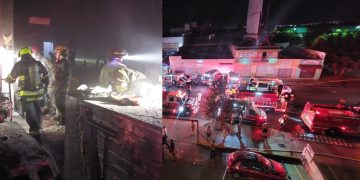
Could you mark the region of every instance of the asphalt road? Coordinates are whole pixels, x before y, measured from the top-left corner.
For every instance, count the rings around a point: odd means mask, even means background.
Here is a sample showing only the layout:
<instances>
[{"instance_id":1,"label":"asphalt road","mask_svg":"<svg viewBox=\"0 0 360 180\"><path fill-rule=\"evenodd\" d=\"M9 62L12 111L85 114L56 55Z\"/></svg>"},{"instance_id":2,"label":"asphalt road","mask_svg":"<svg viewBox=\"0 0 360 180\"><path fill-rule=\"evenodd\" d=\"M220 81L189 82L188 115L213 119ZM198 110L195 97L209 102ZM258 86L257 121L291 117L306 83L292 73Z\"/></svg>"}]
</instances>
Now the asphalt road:
<instances>
[{"instance_id":1,"label":"asphalt road","mask_svg":"<svg viewBox=\"0 0 360 180\"><path fill-rule=\"evenodd\" d=\"M295 99L289 106L290 111L296 113L291 115L290 116L290 120L287 124L285 131L293 132L294 134L299 133L303 133L309 130L304 126L302 121L298 115L302 110L306 102L310 102L316 104L329 104L336 105L339 101L339 100L343 99L349 104L355 104L360 102L360 80L355 80L353 81L346 81L345 85L341 82L335 81L336 82L318 83L311 84L304 82L300 81L294 85L290 85L295 95ZM206 99L206 97L209 92L209 88L205 86L194 86L191 92L191 96L195 96L200 91L203 95L201 106L201 110L191 118L202 119L206 119L206 116L204 114L204 106ZM271 128L279 129L280 127L278 120L282 115L281 113L277 113L269 111L267 111L268 120Z\"/></svg>"},{"instance_id":2,"label":"asphalt road","mask_svg":"<svg viewBox=\"0 0 360 180\"><path fill-rule=\"evenodd\" d=\"M360 85L359 87L360 80L353 80L355 81L337 82L330 82L312 83L298 82L289 86L292 88L295 95L295 99L291 105L291 110L294 112L300 113L305 103L309 102L317 104L331 104L336 105L340 99L346 100L347 104L355 104L360 102ZM326 178L335 179L342 179L348 177L359 177L358 173L355 169L360 166L360 144L358 138L352 137L347 137L346 141L351 143L352 147L344 147L330 144L326 144L314 142L308 142L316 153L316 159L321 170L327 175ZM297 114L292 114L285 130L283 130L294 134L308 132L307 128L304 126L302 121ZM267 112L270 128L279 129L280 126L278 120L282 115L281 113ZM191 94L202 92L205 97L210 88L203 86L193 87ZM200 170L205 176L209 175L209 177L218 177L221 172L209 171L205 168ZM202 110L198 114L194 114L192 118L201 119L206 119L206 118ZM200 106L204 106L206 98L203 98ZM290 165L289 167L295 170L299 170L298 168ZM349 165L343 165L345 161ZM225 179L230 178L226 174ZM301 176L299 179L303 179Z\"/></svg>"}]
</instances>

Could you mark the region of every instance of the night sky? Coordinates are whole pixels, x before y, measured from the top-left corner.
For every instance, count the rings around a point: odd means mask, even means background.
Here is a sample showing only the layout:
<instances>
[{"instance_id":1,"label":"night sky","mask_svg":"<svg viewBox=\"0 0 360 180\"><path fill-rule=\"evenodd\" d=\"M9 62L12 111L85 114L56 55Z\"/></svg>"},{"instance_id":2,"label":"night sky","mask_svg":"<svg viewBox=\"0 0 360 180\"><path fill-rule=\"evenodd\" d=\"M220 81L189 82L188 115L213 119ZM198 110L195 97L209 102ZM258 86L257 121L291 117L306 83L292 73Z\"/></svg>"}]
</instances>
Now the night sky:
<instances>
[{"instance_id":1,"label":"night sky","mask_svg":"<svg viewBox=\"0 0 360 180\"><path fill-rule=\"evenodd\" d=\"M308 23L330 21L338 20L343 21L360 22L360 15L359 11L360 7L360 0L264 0L264 9L270 1L270 5L269 24L291 24ZM183 23L194 21L203 22L221 25L231 25L242 26L246 25L246 19L248 4L248 0L180 0L163 0L163 18L164 28L173 27L183 27Z\"/></svg>"},{"instance_id":2,"label":"night sky","mask_svg":"<svg viewBox=\"0 0 360 180\"><path fill-rule=\"evenodd\" d=\"M108 55L114 48L123 48L127 50L130 55L155 54L155 58L150 59L144 63L154 64L153 66L145 65L136 65L136 62L128 62L128 64L135 64L137 70L152 71L152 66L157 68L149 74L160 74L161 53L162 19L161 0L75 0L34 0L28 1L18 0L14 0L14 15L15 47L25 46L29 46L37 42L49 41L54 42L54 46L61 44L66 45L75 50L77 59L96 60L99 56ZM34 16L47 17L51 18L51 26L35 25L29 24L29 16Z\"/></svg>"}]
</instances>

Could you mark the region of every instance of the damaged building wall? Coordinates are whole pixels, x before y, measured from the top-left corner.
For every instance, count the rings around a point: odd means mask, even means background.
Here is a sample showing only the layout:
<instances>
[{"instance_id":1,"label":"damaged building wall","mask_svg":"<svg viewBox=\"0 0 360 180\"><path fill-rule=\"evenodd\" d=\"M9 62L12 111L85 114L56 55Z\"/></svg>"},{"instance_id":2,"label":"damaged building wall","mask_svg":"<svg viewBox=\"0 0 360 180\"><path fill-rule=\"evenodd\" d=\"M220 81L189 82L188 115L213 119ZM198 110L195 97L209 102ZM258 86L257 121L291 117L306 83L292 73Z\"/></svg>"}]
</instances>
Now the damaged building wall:
<instances>
[{"instance_id":1,"label":"damaged building wall","mask_svg":"<svg viewBox=\"0 0 360 180\"><path fill-rule=\"evenodd\" d=\"M65 178L70 179L160 179L161 164L162 160L161 147L161 108L130 106L118 106L108 103L104 103L96 101L86 101L68 96L67 101L67 119L65 133Z\"/></svg>"}]
</instances>

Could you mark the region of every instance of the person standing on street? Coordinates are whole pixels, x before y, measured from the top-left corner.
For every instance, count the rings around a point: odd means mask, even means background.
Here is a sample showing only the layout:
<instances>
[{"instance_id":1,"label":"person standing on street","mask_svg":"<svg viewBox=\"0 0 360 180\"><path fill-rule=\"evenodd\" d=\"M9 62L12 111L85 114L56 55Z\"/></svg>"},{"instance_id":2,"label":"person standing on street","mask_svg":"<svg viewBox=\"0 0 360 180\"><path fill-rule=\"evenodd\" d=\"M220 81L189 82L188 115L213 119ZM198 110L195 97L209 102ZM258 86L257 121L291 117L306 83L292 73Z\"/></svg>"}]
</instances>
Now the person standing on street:
<instances>
[{"instance_id":1,"label":"person standing on street","mask_svg":"<svg viewBox=\"0 0 360 180\"><path fill-rule=\"evenodd\" d=\"M239 138L241 138L241 133L242 123L240 120L238 124L238 129L237 133Z\"/></svg>"},{"instance_id":2,"label":"person standing on street","mask_svg":"<svg viewBox=\"0 0 360 180\"><path fill-rule=\"evenodd\" d=\"M69 53L69 49L66 47L61 45L56 47L54 51L55 61L52 66L52 73L54 82L52 84L52 92L54 95L54 102L56 109L56 116L53 118L58 121L58 125L65 125L65 103L66 95L70 86L71 70L70 62L68 61Z\"/></svg>"},{"instance_id":3,"label":"person standing on street","mask_svg":"<svg viewBox=\"0 0 360 180\"><path fill-rule=\"evenodd\" d=\"M263 131L263 136L266 140L267 137L268 129L269 124L267 123L263 123L262 128L263 128L262 133Z\"/></svg>"},{"instance_id":4,"label":"person standing on street","mask_svg":"<svg viewBox=\"0 0 360 180\"><path fill-rule=\"evenodd\" d=\"M191 121L191 126L192 134L194 134L195 129L195 125L193 121Z\"/></svg>"},{"instance_id":5,"label":"person standing on street","mask_svg":"<svg viewBox=\"0 0 360 180\"><path fill-rule=\"evenodd\" d=\"M40 62L35 60L32 56L32 49L28 47L24 47L19 50L18 56L21 58L20 61L16 62L11 72L7 77L5 81L9 83L14 83L18 77L19 81L18 82L18 96L20 100L23 112L25 112L25 118L30 128L28 133L36 140L41 144L42 143L41 126L41 120L42 116L41 107L40 103L43 98L45 94L45 90L48 85L48 73L45 68Z\"/></svg>"},{"instance_id":6,"label":"person standing on street","mask_svg":"<svg viewBox=\"0 0 360 180\"><path fill-rule=\"evenodd\" d=\"M285 113L279 120L280 125L280 129L284 129L283 130L285 129L285 125L288 118L288 117Z\"/></svg>"},{"instance_id":7,"label":"person standing on street","mask_svg":"<svg viewBox=\"0 0 360 180\"><path fill-rule=\"evenodd\" d=\"M225 142L226 137L227 137L230 132L229 128L225 123L225 126L224 126L222 131L223 135L223 141Z\"/></svg>"},{"instance_id":8,"label":"person standing on street","mask_svg":"<svg viewBox=\"0 0 360 180\"><path fill-rule=\"evenodd\" d=\"M207 140L209 143L209 140L211 136L211 128L209 125L206 129L206 134Z\"/></svg>"},{"instance_id":9,"label":"person standing on street","mask_svg":"<svg viewBox=\"0 0 360 180\"><path fill-rule=\"evenodd\" d=\"M168 139L168 135L167 128L164 126L163 125L162 132L162 147L164 145L168 146L166 147L169 148L168 140L166 139Z\"/></svg>"}]
</instances>

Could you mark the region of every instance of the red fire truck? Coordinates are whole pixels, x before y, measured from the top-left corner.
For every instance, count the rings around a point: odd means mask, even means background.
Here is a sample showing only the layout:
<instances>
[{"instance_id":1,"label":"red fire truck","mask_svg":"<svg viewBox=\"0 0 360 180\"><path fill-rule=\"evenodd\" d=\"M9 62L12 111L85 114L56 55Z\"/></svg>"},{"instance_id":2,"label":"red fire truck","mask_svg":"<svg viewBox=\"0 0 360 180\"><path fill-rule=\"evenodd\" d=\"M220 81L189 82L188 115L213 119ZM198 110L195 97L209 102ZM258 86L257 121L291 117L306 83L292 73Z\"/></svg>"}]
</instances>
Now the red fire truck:
<instances>
[{"instance_id":1,"label":"red fire truck","mask_svg":"<svg viewBox=\"0 0 360 180\"><path fill-rule=\"evenodd\" d=\"M279 96L277 93L271 92L267 92L247 91L239 91L234 94L235 99L236 98L246 100L250 100L254 102L257 107L267 109L271 109L277 112L285 112L287 107L287 102L283 96Z\"/></svg>"},{"instance_id":2,"label":"red fire truck","mask_svg":"<svg viewBox=\"0 0 360 180\"><path fill-rule=\"evenodd\" d=\"M305 106L301 115L301 117L305 124L309 127L310 131L317 133L322 133L336 135L342 134L351 135L360 135L360 115L353 111L345 108L339 108L335 106L316 104L312 104L308 102Z\"/></svg>"},{"instance_id":3,"label":"red fire truck","mask_svg":"<svg viewBox=\"0 0 360 180\"><path fill-rule=\"evenodd\" d=\"M189 94L185 91L187 90L178 89L176 90L163 91L163 113L166 114L174 115L179 116L190 116L197 113L199 109L199 103L201 100L201 93L197 93L197 97L194 98L189 96Z\"/></svg>"}]
</instances>

